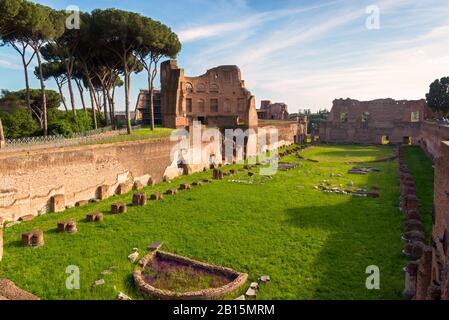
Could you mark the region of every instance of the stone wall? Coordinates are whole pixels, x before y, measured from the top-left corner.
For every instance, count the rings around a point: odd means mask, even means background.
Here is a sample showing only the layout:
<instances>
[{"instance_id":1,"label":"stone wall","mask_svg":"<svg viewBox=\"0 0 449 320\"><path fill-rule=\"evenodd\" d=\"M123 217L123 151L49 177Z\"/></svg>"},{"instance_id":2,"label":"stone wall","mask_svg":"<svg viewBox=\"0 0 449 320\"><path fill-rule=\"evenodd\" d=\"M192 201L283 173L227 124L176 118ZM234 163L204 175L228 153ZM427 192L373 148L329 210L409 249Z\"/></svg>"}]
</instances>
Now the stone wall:
<instances>
[{"instance_id":1,"label":"stone wall","mask_svg":"<svg viewBox=\"0 0 449 320\"><path fill-rule=\"evenodd\" d=\"M444 145L440 142L449 140L449 126L438 125L437 123L426 121L422 123L420 133L420 138L418 141L423 150L427 153L430 158L435 159L441 156L442 152L441 150Z\"/></svg>"},{"instance_id":2,"label":"stone wall","mask_svg":"<svg viewBox=\"0 0 449 320\"><path fill-rule=\"evenodd\" d=\"M217 288L209 288L197 291L187 292L177 292L156 288L145 282L144 278L142 275L142 269L140 266L134 273L133 277L137 288L144 294L153 298L169 300L197 300L218 299L223 297L236 291L246 283L248 276L246 273L240 273L228 268L213 265L170 253L161 251L153 251L140 260L141 267L145 267L150 261L158 256L163 259L173 261L183 265L187 265L198 270L204 270L209 273L223 276L229 279L229 283Z\"/></svg>"},{"instance_id":3,"label":"stone wall","mask_svg":"<svg viewBox=\"0 0 449 320\"><path fill-rule=\"evenodd\" d=\"M144 186L173 178L184 173L191 174L209 167L211 158L203 157L200 163L190 165L180 166L181 155L171 155L174 145L179 142L172 142L167 138L162 140L129 142L99 145L90 145L71 147L41 149L29 151L0 153L0 218L10 221L15 221L24 216L64 211L66 207L76 206L78 202L96 199L103 199L131 188L136 181ZM298 125L294 122L283 122L282 124L266 126L265 128L277 128L279 133L279 141L267 141L269 149L280 147L294 143ZM215 150L216 144L208 142L203 142L201 148L211 155L216 155L215 160L217 165L221 160L221 150ZM257 150L257 137L250 137L250 141L256 145L252 150ZM191 144L187 148L189 153L197 152ZM253 156L247 152L246 156Z\"/></svg>"},{"instance_id":4,"label":"stone wall","mask_svg":"<svg viewBox=\"0 0 449 320\"><path fill-rule=\"evenodd\" d=\"M170 153L173 143L167 140L147 142L131 142L111 144L47 149L38 150L31 152L21 152L0 154L0 216L8 220L17 220L22 216L31 214L36 215L52 211L54 196L63 195L64 205L68 207L74 206L78 201L98 198L99 187L106 186L107 195L113 195L122 183L132 185L135 181L139 181L146 186L150 180L153 182L162 181L165 172L171 164Z\"/></svg>"},{"instance_id":5,"label":"stone wall","mask_svg":"<svg viewBox=\"0 0 449 320\"><path fill-rule=\"evenodd\" d=\"M399 101L391 99L382 99L370 101L361 101L350 99L340 99L334 100L332 109L327 120L320 124L320 141L328 143L349 143L372 144L381 144L383 139L387 138L391 144L402 143L410 138L412 143L418 143L420 136L421 124L430 112L427 107L425 100L408 101L404 100Z\"/></svg>"},{"instance_id":6,"label":"stone wall","mask_svg":"<svg viewBox=\"0 0 449 320\"><path fill-rule=\"evenodd\" d=\"M176 59L161 63L161 96L163 125L167 127L178 128L190 126L193 121L199 121L209 126L228 127L235 127L242 123L249 127L257 127L257 114L254 97L245 87L245 83L242 79L240 69L236 66L221 66L208 70L205 74L194 77L185 76L184 69L178 67Z\"/></svg>"},{"instance_id":7,"label":"stone wall","mask_svg":"<svg viewBox=\"0 0 449 320\"><path fill-rule=\"evenodd\" d=\"M436 299L440 298L445 300L449 300L449 253L448 249L449 241L449 177L449 142L444 141L440 143L439 155L435 162L434 202L435 206L434 213L431 245L432 249L431 258L428 263L430 286L421 285L418 290L417 295L431 299Z\"/></svg>"}]
</instances>

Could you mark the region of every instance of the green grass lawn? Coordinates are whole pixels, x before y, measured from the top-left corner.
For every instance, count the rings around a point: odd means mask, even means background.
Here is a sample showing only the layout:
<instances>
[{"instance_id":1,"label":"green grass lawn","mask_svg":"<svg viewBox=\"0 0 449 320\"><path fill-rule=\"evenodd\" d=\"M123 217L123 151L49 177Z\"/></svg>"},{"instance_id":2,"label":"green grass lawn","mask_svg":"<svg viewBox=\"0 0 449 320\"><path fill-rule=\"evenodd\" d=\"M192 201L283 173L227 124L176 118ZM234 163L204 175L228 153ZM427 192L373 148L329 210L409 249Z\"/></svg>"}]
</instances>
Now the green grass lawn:
<instances>
[{"instance_id":1,"label":"green grass lawn","mask_svg":"<svg viewBox=\"0 0 449 320\"><path fill-rule=\"evenodd\" d=\"M413 176L415 181L417 194L420 201L420 211L425 230L426 236L430 240L432 228L432 214L434 194L434 170L432 161L427 156L419 146L410 146L406 148L406 157L410 172Z\"/></svg>"},{"instance_id":2,"label":"green grass lawn","mask_svg":"<svg viewBox=\"0 0 449 320\"><path fill-rule=\"evenodd\" d=\"M106 138L102 140L89 143L90 144L105 144L112 143L129 141L148 140L155 140L170 137L170 135L174 129L166 128L156 127L152 132L150 128L143 128L135 130L130 135L126 134L122 134L112 137Z\"/></svg>"},{"instance_id":3,"label":"green grass lawn","mask_svg":"<svg viewBox=\"0 0 449 320\"><path fill-rule=\"evenodd\" d=\"M252 184L230 181L250 179L244 173L182 192L175 196L165 196L163 201L150 203L144 207L129 207L127 213L122 215L108 215L111 204L120 200L130 202L131 194L115 197L80 208L70 209L63 213L48 214L5 230L5 248L4 259L0 264L0 277L10 278L18 285L44 299L115 299L120 290L135 299L143 299L134 287L132 277L135 266L127 258L135 246L142 253L152 241L164 241L164 250L213 264L226 266L249 274L249 283L264 275L270 275L271 283L262 286L257 299L400 299L404 281L401 270L407 261L400 256L403 245L401 239L402 217L398 209L399 187L397 161L374 164L382 171L365 175L348 175L346 161L367 161L383 158L394 153L392 147L320 146L304 151L304 157L321 160L315 163L288 156L283 161L300 162L300 166L292 170L275 174L272 179L258 179ZM327 194L315 189L321 180L332 180L332 183L346 185L352 181L355 187L381 186L381 197L377 199L352 197L348 195ZM45 246L38 248L23 248L20 243L21 233L38 228L45 232ZM369 265L378 265L381 272L381 289L370 291L365 288L366 270ZM147 194L177 186L181 183L211 177L211 171L146 188ZM67 275L65 271L70 264L80 267L81 290L67 290L65 284ZM72 235L56 233L56 223L71 218L78 222L78 233ZM87 212L105 211L105 221L97 224L84 221ZM102 271L114 266L119 267L110 275L101 275ZM104 277L106 284L95 288L94 281ZM243 289L230 298L236 297L247 289ZM331 178L331 173L343 176Z\"/></svg>"}]
</instances>

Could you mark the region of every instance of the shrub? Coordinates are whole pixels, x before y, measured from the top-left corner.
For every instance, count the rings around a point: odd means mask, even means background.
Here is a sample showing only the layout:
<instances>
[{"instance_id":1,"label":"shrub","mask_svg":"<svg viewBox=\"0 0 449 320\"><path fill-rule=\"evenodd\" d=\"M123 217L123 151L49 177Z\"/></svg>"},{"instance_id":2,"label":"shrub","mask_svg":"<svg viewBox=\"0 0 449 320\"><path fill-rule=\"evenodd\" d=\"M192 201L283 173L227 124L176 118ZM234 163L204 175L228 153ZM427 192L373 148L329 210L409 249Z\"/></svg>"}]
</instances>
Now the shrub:
<instances>
[{"instance_id":1,"label":"shrub","mask_svg":"<svg viewBox=\"0 0 449 320\"><path fill-rule=\"evenodd\" d=\"M10 139L14 139L23 137L32 136L36 135L39 131L39 127L37 122L31 115L27 109L19 108L15 108L13 111L8 113L4 112L0 112L0 116L3 125L5 137Z\"/></svg>"},{"instance_id":2,"label":"shrub","mask_svg":"<svg viewBox=\"0 0 449 320\"><path fill-rule=\"evenodd\" d=\"M48 127L48 131L49 135L62 135L66 137L71 137L75 134L72 127L72 123L64 119L59 119L61 120L55 120L51 122L49 122Z\"/></svg>"}]
</instances>

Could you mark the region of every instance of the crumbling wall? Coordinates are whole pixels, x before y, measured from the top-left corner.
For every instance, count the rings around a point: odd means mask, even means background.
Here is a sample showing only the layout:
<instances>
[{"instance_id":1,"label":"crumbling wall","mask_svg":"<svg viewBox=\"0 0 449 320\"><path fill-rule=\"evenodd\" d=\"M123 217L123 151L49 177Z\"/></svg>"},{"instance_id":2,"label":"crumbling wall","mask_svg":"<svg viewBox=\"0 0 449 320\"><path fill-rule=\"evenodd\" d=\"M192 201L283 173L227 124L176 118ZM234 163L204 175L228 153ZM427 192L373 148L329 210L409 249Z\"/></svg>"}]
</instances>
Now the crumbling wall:
<instances>
[{"instance_id":1,"label":"crumbling wall","mask_svg":"<svg viewBox=\"0 0 449 320\"><path fill-rule=\"evenodd\" d=\"M102 186L107 186L107 192L109 196L115 194L119 185L124 183L132 185L137 180L145 185L150 182L162 181L166 168L171 165L170 156L170 151L174 143L166 139L158 141L151 141L131 142L102 145L83 146L60 148L52 148L33 151L33 153L23 152L0 154L0 216L8 220L16 220L25 215L37 215L42 213L51 212L51 204L54 197L58 195L64 195L65 206L73 206L79 201L97 198L98 189Z\"/></svg>"},{"instance_id":2,"label":"crumbling wall","mask_svg":"<svg viewBox=\"0 0 449 320\"><path fill-rule=\"evenodd\" d=\"M49 212L57 212L62 211L67 207L75 206L78 202L95 199L103 199L122 192L121 190L131 188L135 182L145 185L156 183L166 178L170 179L184 173L189 174L200 171L209 166L209 159L205 159L200 163L188 166L184 169L179 167L179 159L175 159L172 154L173 147L179 142L167 138L155 141L146 141L128 142L100 145L91 145L71 147L40 149L29 152L25 151L0 153L0 218L15 221L26 215L37 215ZM270 148L280 147L294 143L294 139L297 132L297 123L286 122L282 125L270 126L279 130L279 142L269 141ZM216 155L215 160L221 161L220 150L211 149L208 153ZM211 148L208 143L203 142L202 148ZM257 139L249 139L251 143L257 144ZM192 152L190 145L188 152Z\"/></svg>"},{"instance_id":3,"label":"crumbling wall","mask_svg":"<svg viewBox=\"0 0 449 320\"><path fill-rule=\"evenodd\" d=\"M435 159L442 155L441 149L444 145L441 144L442 141L449 141L449 126L442 125L432 122L424 121L421 126L419 144L426 153L427 153L430 158Z\"/></svg>"},{"instance_id":4,"label":"crumbling wall","mask_svg":"<svg viewBox=\"0 0 449 320\"><path fill-rule=\"evenodd\" d=\"M421 124L429 113L425 100L408 101L404 100L399 101L391 99L381 99L370 101L361 101L350 99L339 99L334 101L332 109L327 120L320 124L320 141L332 143L381 144L384 137L387 137L390 143L394 144L403 143L405 139L411 139L412 143L417 144L420 138Z\"/></svg>"},{"instance_id":5,"label":"crumbling wall","mask_svg":"<svg viewBox=\"0 0 449 320\"><path fill-rule=\"evenodd\" d=\"M444 141L440 143L440 153L435 162L434 200L435 207L434 212L434 222L432 234L432 246L433 250L432 259L432 275L431 282L434 287L428 288L429 299L431 294L435 295L438 299L438 291L440 291L441 299L449 300L449 254L448 250L449 240L449 177L449 142Z\"/></svg>"}]
</instances>

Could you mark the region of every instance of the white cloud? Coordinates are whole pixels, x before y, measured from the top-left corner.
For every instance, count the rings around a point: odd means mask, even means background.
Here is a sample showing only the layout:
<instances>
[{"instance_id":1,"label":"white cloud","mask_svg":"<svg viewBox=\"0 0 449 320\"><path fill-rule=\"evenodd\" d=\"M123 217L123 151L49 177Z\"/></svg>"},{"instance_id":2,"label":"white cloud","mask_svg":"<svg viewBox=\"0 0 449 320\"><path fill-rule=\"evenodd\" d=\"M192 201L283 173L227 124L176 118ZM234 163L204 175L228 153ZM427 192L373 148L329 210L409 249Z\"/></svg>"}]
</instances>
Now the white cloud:
<instances>
[{"instance_id":1,"label":"white cloud","mask_svg":"<svg viewBox=\"0 0 449 320\"><path fill-rule=\"evenodd\" d=\"M8 69L19 70L24 68L20 65L7 60L1 59L0 60L0 68L6 68Z\"/></svg>"},{"instance_id":2,"label":"white cloud","mask_svg":"<svg viewBox=\"0 0 449 320\"><path fill-rule=\"evenodd\" d=\"M260 26L268 22L285 17L291 16L332 5L339 1L334 1L325 4L303 8L283 9L249 15L241 17L237 20L221 23L196 26L178 30L178 35L181 41L185 43L213 37L222 37L228 33L236 31L246 30ZM242 0L235 0L238 2L243 2L238 6L246 7L246 2Z\"/></svg>"}]
</instances>

